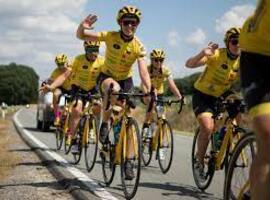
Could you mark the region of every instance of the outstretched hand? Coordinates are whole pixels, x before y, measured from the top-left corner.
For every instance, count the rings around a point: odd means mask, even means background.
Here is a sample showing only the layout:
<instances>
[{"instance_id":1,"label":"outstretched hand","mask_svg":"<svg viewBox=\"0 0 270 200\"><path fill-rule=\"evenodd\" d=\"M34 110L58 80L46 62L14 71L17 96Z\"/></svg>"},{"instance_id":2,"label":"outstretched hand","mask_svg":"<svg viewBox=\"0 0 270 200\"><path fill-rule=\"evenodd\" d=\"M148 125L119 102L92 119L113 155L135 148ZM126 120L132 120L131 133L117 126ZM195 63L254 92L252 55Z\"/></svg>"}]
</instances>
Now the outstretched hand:
<instances>
[{"instance_id":1,"label":"outstretched hand","mask_svg":"<svg viewBox=\"0 0 270 200\"><path fill-rule=\"evenodd\" d=\"M40 92L43 94L44 94L52 90L53 89L49 86L51 85L46 84L42 86L37 90Z\"/></svg>"}]
</instances>

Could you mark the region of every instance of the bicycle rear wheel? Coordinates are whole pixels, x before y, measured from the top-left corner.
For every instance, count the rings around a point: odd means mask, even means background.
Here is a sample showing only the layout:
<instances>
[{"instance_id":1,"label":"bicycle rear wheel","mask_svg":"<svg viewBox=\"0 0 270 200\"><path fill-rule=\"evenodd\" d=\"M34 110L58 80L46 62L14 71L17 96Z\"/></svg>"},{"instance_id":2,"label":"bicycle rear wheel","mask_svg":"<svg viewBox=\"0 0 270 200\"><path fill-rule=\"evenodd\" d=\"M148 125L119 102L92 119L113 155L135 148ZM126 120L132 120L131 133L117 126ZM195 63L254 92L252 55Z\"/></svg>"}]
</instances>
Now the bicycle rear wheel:
<instances>
[{"instance_id":1,"label":"bicycle rear wheel","mask_svg":"<svg viewBox=\"0 0 270 200\"><path fill-rule=\"evenodd\" d=\"M164 119L163 120L162 124L163 138L160 138L161 136L161 134L159 134L159 140L157 151L157 156L159 165L162 172L164 174L168 172L170 168L172 161L173 157L174 145L174 141L172 129L168 121ZM162 142L163 144L160 143L160 140L164 141ZM159 154L162 153L163 155Z\"/></svg>"},{"instance_id":2,"label":"bicycle rear wheel","mask_svg":"<svg viewBox=\"0 0 270 200\"><path fill-rule=\"evenodd\" d=\"M88 172L91 172L95 164L97 155L98 147L98 134L96 120L94 116L91 116L88 121L90 123L87 123L88 127L87 130L88 130L85 147L85 161L86 167Z\"/></svg>"},{"instance_id":3,"label":"bicycle rear wheel","mask_svg":"<svg viewBox=\"0 0 270 200\"><path fill-rule=\"evenodd\" d=\"M200 189L203 191L208 188L211 182L215 172L215 159L211 151L211 142L209 142L206 153L204 159L204 170L205 176L203 181L199 176L197 172L196 166L196 161L197 143L199 136L199 128L198 128L195 134L193 139L192 150L192 168L193 176L195 183L199 189Z\"/></svg>"},{"instance_id":4,"label":"bicycle rear wheel","mask_svg":"<svg viewBox=\"0 0 270 200\"><path fill-rule=\"evenodd\" d=\"M110 186L110 185L112 182L115 174L115 170L116 166L114 163L114 156L113 158L114 147L112 147L110 143L106 145L108 150L109 151L105 152L102 150L101 150L100 154L102 165L102 172L104 181L106 185L106 186Z\"/></svg>"},{"instance_id":5,"label":"bicycle rear wheel","mask_svg":"<svg viewBox=\"0 0 270 200\"><path fill-rule=\"evenodd\" d=\"M127 153L123 151L126 151L125 146L126 148L127 144L128 143L124 144L124 140L122 145L121 166L121 179L124 192L126 200L127 199L132 199L135 195L137 191L139 183L141 168L141 140L139 132L138 124L137 123L133 118L129 117L126 129L126 133L127 139L129 136L132 141L134 152L134 158L131 160L133 168L134 174L135 175L133 179L132 180L128 180L125 174L125 163L128 159L123 156Z\"/></svg>"},{"instance_id":6,"label":"bicycle rear wheel","mask_svg":"<svg viewBox=\"0 0 270 200\"><path fill-rule=\"evenodd\" d=\"M243 199L244 195L248 194L249 190L249 175L250 167L256 153L257 149L256 141L255 136L253 133L248 133L240 139L235 148L231 157L228 167L228 172L225 178L224 191L224 199L227 200L231 199L235 200L239 199Z\"/></svg>"},{"instance_id":7,"label":"bicycle rear wheel","mask_svg":"<svg viewBox=\"0 0 270 200\"><path fill-rule=\"evenodd\" d=\"M152 157L152 138L146 138L146 132L143 131L143 127L142 130L141 136L142 140L142 159L144 166L148 166L150 164ZM150 125L148 129L148 131L152 131L152 129ZM153 134L154 133L150 134L153 135Z\"/></svg>"}]
</instances>

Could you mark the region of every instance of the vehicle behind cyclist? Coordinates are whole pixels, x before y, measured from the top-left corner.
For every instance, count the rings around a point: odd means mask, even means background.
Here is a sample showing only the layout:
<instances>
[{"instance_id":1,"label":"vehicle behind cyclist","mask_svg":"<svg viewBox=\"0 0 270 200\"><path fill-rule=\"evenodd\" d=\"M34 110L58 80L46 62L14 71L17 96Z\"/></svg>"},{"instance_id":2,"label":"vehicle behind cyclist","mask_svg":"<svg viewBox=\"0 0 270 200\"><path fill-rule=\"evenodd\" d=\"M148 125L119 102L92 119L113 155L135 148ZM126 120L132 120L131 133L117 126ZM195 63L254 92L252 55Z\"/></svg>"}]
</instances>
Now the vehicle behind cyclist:
<instances>
[{"instance_id":1,"label":"vehicle behind cyclist","mask_svg":"<svg viewBox=\"0 0 270 200\"><path fill-rule=\"evenodd\" d=\"M96 85L97 79L100 73L101 66L103 65L104 61L103 57L98 56L99 52L100 42L89 42L85 41L84 44L85 54L78 55L73 61L71 65L71 70L66 71L63 75L59 76L51 85L47 85L42 89L47 90L52 90L57 87L63 84L65 80L71 77L72 79L72 83L75 87L73 89L73 94L79 93L84 94L90 93L93 94L97 93ZM75 106L73 106L70 118L69 135L67 143L71 142L75 129L78 123L80 118L80 114L86 102L86 101L80 98L76 102ZM94 109L95 111L94 113L98 114L101 109L98 103ZM76 153L78 149L76 143L72 148L72 153Z\"/></svg>"}]
</instances>

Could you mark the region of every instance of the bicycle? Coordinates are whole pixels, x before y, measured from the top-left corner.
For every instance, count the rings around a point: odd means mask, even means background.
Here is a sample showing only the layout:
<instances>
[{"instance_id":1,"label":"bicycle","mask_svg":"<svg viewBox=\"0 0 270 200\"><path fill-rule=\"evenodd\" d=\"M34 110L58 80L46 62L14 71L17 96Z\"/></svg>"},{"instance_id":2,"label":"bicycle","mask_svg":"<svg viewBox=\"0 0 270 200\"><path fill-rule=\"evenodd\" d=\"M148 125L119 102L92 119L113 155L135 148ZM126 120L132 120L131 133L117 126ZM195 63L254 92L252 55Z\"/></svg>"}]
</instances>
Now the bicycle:
<instances>
[{"instance_id":1,"label":"bicycle","mask_svg":"<svg viewBox=\"0 0 270 200\"><path fill-rule=\"evenodd\" d=\"M79 98L81 98L87 100L87 102L80 115L80 119L75 129L72 141L68 147L68 151L70 151L71 147L76 143L78 146L78 152L76 153L72 153L73 155L74 160L74 164L78 164L79 163L81 159L82 151L84 148L85 161L86 167L88 172L90 172L93 168L94 167L97 155L98 147L98 135L97 120L95 116L92 111L93 103L94 105L94 100L98 100L100 99L100 95L99 94L93 95L89 93L87 94L83 94L79 92L75 95L76 102L75 100L75 107Z\"/></svg>"},{"instance_id":2,"label":"bicycle","mask_svg":"<svg viewBox=\"0 0 270 200\"><path fill-rule=\"evenodd\" d=\"M183 104L183 99L179 100L160 100L152 98L148 108L148 112L152 110L151 106L155 106L156 119L152 119L152 121L146 133L142 127L142 133L141 135L143 143L142 146L142 159L145 166L147 166L150 164L152 157L154 151L156 151L156 160L158 160L159 166L161 170L164 174L168 172L170 168L173 159L174 143L173 136L173 132L170 124L164 115L166 108L170 106L175 103L180 103L180 107L178 113L180 114ZM153 103L156 102L156 104Z\"/></svg>"},{"instance_id":3,"label":"bicycle","mask_svg":"<svg viewBox=\"0 0 270 200\"><path fill-rule=\"evenodd\" d=\"M224 199L227 200L231 199L235 200L250 199L250 188L249 173L251 164L256 154L257 150L256 139L255 135L251 132L249 132L249 133L245 135L240 139L235 148L233 152L228 166L228 170L227 174L225 178L224 191Z\"/></svg>"},{"instance_id":4,"label":"bicycle","mask_svg":"<svg viewBox=\"0 0 270 200\"><path fill-rule=\"evenodd\" d=\"M210 139L210 145L208 144L207 150L204 159L204 179L202 180L196 172L196 168L195 164L198 162L195 154L197 151L197 141L199 134L199 127L195 134L193 139L192 150L192 170L195 183L199 189L203 191L208 188L211 182L213 177L216 170L222 170L225 166L225 174L226 174L230 157L233 150L237 142L247 131L239 126L234 124L234 120L239 113L243 113L245 111L243 101L238 99L233 100L219 100L216 106L215 112L213 116L215 123L220 122L224 126L217 132L223 135L220 141L216 141L214 137L217 135L216 129ZM228 115L225 119L221 114L225 114L225 110Z\"/></svg>"},{"instance_id":5,"label":"bicycle","mask_svg":"<svg viewBox=\"0 0 270 200\"><path fill-rule=\"evenodd\" d=\"M64 137L66 132L68 131L63 131L68 129L67 126L69 124L64 122L68 121L69 117L68 116L70 112L68 111L69 109L69 102L71 98L71 95L67 94L62 94L59 98L64 97L65 100L64 105L60 112L60 122L59 126L56 126L55 134L56 138L56 149L59 150L60 150L63 144L65 137ZM65 125L66 124L66 128Z\"/></svg>"},{"instance_id":6,"label":"bicycle","mask_svg":"<svg viewBox=\"0 0 270 200\"><path fill-rule=\"evenodd\" d=\"M108 142L100 151L100 155L102 162L102 171L105 184L109 187L112 182L114 177L116 165L120 165L121 176L121 180L124 193L126 199L132 199L135 195L137 191L138 186L140 177L141 163L141 142L138 125L135 119L127 115L129 114L130 108L135 108L127 100L126 105L125 103L124 108L116 109L120 107L114 106L112 108L112 116L110 120L109 135ZM127 180L125 176L125 163L129 158L127 157L128 151L127 145L132 145L134 152L134 156L132 160L134 168L135 173L135 177L131 180ZM107 95L109 100L112 95L120 96L125 98L136 97L141 97L145 94L139 94L119 92L112 92L113 85L111 85ZM114 130L117 126L120 127L120 131L114 132ZM108 110L110 106L110 101L105 108Z\"/></svg>"}]
</instances>

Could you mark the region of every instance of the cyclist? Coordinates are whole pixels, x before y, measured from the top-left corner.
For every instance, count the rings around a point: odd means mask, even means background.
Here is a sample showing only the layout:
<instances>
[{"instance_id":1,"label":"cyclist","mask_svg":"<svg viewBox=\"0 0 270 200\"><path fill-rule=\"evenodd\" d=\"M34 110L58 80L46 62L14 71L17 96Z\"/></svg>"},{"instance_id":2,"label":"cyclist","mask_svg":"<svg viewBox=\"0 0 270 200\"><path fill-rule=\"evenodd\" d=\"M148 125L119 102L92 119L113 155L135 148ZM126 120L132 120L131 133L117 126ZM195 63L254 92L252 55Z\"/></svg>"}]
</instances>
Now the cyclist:
<instances>
[{"instance_id":1,"label":"cyclist","mask_svg":"<svg viewBox=\"0 0 270 200\"><path fill-rule=\"evenodd\" d=\"M136 30L141 20L141 13L139 9L133 6L125 6L119 10L117 17L117 21L120 26L120 31L98 32L89 31L97 19L96 15L90 15L83 20L78 27L77 36L79 39L91 41L105 41L106 46L105 61L101 69L101 73L99 77L99 86L104 95L103 101L105 105L103 105L103 119L100 130L100 141L104 147L108 140L108 123L111 112L111 107L107 111L106 108L108 103L107 94L111 84L113 84L113 91L118 91L121 89L125 92L131 91L133 89L132 68L133 63L137 60L138 64L139 72L142 81L146 88L146 92L150 92L150 80L145 61L145 57L146 53L143 45L135 35ZM125 164L125 169L126 179L133 179L134 177L132 158L134 157L130 138L128 136L128 144L127 156L128 158ZM111 100L111 105L115 104L116 100L113 96Z\"/></svg>"},{"instance_id":2,"label":"cyclist","mask_svg":"<svg viewBox=\"0 0 270 200\"><path fill-rule=\"evenodd\" d=\"M71 68L71 70L67 70L64 74L60 75L51 85L47 85L42 89L49 90L53 90L61 85L70 77L72 78L72 83L75 87L72 88L72 93L76 93L78 90L82 93L86 94L90 92L92 94L97 94L96 84L98 75L99 77L101 67L104 63L104 57L98 56L99 52L100 42L94 42L84 41L85 54L77 55L73 61ZM86 102L79 99L75 107L73 107L70 120L68 143L70 143L76 127L80 119L80 114ZM92 109L97 116L101 109L99 104L95 104L97 105ZM78 148L77 144L72 146L72 153L78 153Z\"/></svg>"},{"instance_id":3,"label":"cyclist","mask_svg":"<svg viewBox=\"0 0 270 200\"><path fill-rule=\"evenodd\" d=\"M214 120L212 117L215 110L214 106L216 101L229 90L231 86L239 77L239 57L240 53L238 41L240 30L239 28L234 27L227 30L224 39L226 48L218 48L218 44L211 42L195 56L190 58L186 62L186 67L190 68L194 68L206 65L204 72L200 76L194 85L195 90L193 96L192 103L193 101L193 109L200 127L200 134L198 140L198 152L196 152L197 160L195 167L198 174L202 181L205 179L204 168L204 158L211 134L213 133L215 127Z\"/></svg>"},{"instance_id":4,"label":"cyclist","mask_svg":"<svg viewBox=\"0 0 270 200\"><path fill-rule=\"evenodd\" d=\"M257 142L257 154L252 164L250 173L251 193L251 199L255 199L266 200L270 199L270 192L269 188L270 184L270 159L269 155L270 151L270 83L269 75L270 55L270 25L270 0L263 0L258 2L257 7L253 15L248 18L244 24L240 37L241 59L240 57L241 79L243 91L249 110L249 114L252 118L253 126Z\"/></svg>"},{"instance_id":5,"label":"cyclist","mask_svg":"<svg viewBox=\"0 0 270 200\"><path fill-rule=\"evenodd\" d=\"M151 86L155 88L155 93L157 94L157 98L159 99L163 99L164 93L164 85L166 80L168 80L168 84L171 91L177 99L181 100L182 97L174 81L170 70L164 64L165 56L165 52L161 49L153 49L150 55L151 62L149 66L148 67L148 72L150 76L151 82ZM146 137L151 137L151 135L147 135L147 132L151 134L148 130L150 123L152 115L152 112L146 112L145 118L143 126L143 132L148 136ZM145 87L142 86L143 91L145 91Z\"/></svg>"},{"instance_id":6,"label":"cyclist","mask_svg":"<svg viewBox=\"0 0 270 200\"><path fill-rule=\"evenodd\" d=\"M53 92L53 104L55 116L54 126L58 126L60 122L60 118L59 103L59 97L64 93L68 93L68 92L71 88L71 86L70 79L66 79L63 84L59 87L54 89ZM69 67L68 64L68 59L66 55L64 54L58 54L55 58L55 62L57 66L57 68L52 72L48 81L48 84L50 84L59 76L67 71Z\"/></svg>"}]
</instances>

